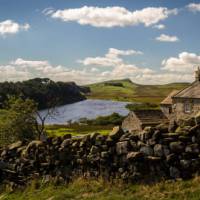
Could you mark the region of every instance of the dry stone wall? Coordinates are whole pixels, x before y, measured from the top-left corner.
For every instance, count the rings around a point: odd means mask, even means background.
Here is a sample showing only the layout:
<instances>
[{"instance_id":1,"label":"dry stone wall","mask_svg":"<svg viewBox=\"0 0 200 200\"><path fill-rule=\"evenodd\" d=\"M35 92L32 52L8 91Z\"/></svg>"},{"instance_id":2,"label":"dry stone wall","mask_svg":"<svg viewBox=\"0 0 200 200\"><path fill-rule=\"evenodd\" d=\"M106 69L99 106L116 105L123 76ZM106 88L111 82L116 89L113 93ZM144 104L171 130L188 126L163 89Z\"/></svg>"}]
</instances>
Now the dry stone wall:
<instances>
[{"instance_id":1,"label":"dry stone wall","mask_svg":"<svg viewBox=\"0 0 200 200\"><path fill-rule=\"evenodd\" d=\"M20 141L10 145L1 151L0 162L1 183L11 183L16 186L25 184L34 177L38 177L48 179L53 177L58 180L67 182L77 177L102 177L106 180L114 180L119 179L125 182L148 181L153 181L163 179L174 179L181 178L185 179L190 178L194 175L199 173L200 169L200 118L196 117L187 121L182 121L178 127L175 123L171 123L169 128L165 125L160 125L155 128L148 127L138 134L132 134L124 131L119 127L114 127L112 132L107 136L102 135L95 133L81 137L73 137L69 134L62 137L48 138L46 142L38 141L33 141L26 145ZM169 130L174 130L174 132L169 132Z\"/></svg>"}]
</instances>

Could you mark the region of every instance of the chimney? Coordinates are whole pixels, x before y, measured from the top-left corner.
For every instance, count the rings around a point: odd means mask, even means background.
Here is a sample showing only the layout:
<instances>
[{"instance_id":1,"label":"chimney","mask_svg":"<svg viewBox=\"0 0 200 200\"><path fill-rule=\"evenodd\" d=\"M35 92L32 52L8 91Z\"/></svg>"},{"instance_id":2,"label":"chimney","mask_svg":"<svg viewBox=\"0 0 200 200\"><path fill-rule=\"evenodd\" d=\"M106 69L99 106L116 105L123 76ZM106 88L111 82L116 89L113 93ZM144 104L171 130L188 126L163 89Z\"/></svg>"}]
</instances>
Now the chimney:
<instances>
[{"instance_id":1,"label":"chimney","mask_svg":"<svg viewBox=\"0 0 200 200\"><path fill-rule=\"evenodd\" d=\"M200 68L199 66L196 72L195 70L195 80L196 82L200 82Z\"/></svg>"}]
</instances>

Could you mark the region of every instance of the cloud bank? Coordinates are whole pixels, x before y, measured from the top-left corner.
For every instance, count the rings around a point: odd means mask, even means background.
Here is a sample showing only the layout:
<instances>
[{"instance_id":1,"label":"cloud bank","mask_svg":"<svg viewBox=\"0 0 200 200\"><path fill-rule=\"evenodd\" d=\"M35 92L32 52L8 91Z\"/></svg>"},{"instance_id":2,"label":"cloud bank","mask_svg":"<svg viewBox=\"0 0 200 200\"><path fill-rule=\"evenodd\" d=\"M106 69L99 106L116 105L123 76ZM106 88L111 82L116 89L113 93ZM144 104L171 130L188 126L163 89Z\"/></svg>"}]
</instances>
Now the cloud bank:
<instances>
[{"instance_id":1,"label":"cloud bank","mask_svg":"<svg viewBox=\"0 0 200 200\"><path fill-rule=\"evenodd\" d=\"M21 31L27 31L30 27L30 25L28 23L24 24L20 24L11 20L6 20L1 22L0 23L0 35L4 36L7 35L11 34L15 34Z\"/></svg>"},{"instance_id":2,"label":"cloud bank","mask_svg":"<svg viewBox=\"0 0 200 200\"><path fill-rule=\"evenodd\" d=\"M152 27L160 30L165 29L165 25L163 24L158 24L156 25L155 25Z\"/></svg>"},{"instance_id":3,"label":"cloud bank","mask_svg":"<svg viewBox=\"0 0 200 200\"><path fill-rule=\"evenodd\" d=\"M138 55L144 54L140 51L132 50L119 50L114 48L110 48L107 53L104 57L88 57L83 60L80 60L77 62L81 63L86 66L92 65L105 66L103 67L108 66L112 67L123 63L123 59L118 56Z\"/></svg>"},{"instance_id":4,"label":"cloud bank","mask_svg":"<svg viewBox=\"0 0 200 200\"><path fill-rule=\"evenodd\" d=\"M103 7L105 8L97 7L93 7L86 6L79 8L59 10L54 11L48 9L45 13L46 15L50 15L52 18L59 19L65 22L76 22L82 25L88 25L96 27L103 27L107 28L116 27L135 26L136 25L143 24L147 27L158 23L163 20L167 19L171 15L176 15L179 11L176 9L169 9L165 7L149 7L139 10L132 11L127 9L123 7Z\"/></svg>"},{"instance_id":5,"label":"cloud bank","mask_svg":"<svg viewBox=\"0 0 200 200\"><path fill-rule=\"evenodd\" d=\"M191 3L186 6L190 11L195 12L200 12L200 3Z\"/></svg>"},{"instance_id":6,"label":"cloud bank","mask_svg":"<svg viewBox=\"0 0 200 200\"><path fill-rule=\"evenodd\" d=\"M171 36L164 34L162 34L158 37L156 37L156 40L162 42L175 42L179 41L179 38L176 36Z\"/></svg>"},{"instance_id":7,"label":"cloud bank","mask_svg":"<svg viewBox=\"0 0 200 200\"><path fill-rule=\"evenodd\" d=\"M166 70L171 72L186 73L191 73L193 72L195 67L199 65L200 65L200 55L194 54L196 53L183 52L179 54L178 57L171 57L162 61L163 68L161 69Z\"/></svg>"},{"instance_id":8,"label":"cloud bank","mask_svg":"<svg viewBox=\"0 0 200 200\"><path fill-rule=\"evenodd\" d=\"M170 57L163 60L161 64L161 69L157 71L152 70L150 67L145 67L139 66L133 63L129 63L125 60L124 56L134 56L143 54L139 51L133 50L122 50L110 48L104 56L100 57L89 57L90 59L86 58L78 62L81 62L83 66L79 69L74 69L69 67L58 65L53 65L49 62L44 60L43 61L37 60L28 60L20 58L10 62L6 65L0 65L0 81L18 81L25 80L37 77L47 77L53 80L58 81L74 81L79 84L86 84L103 81L114 79L119 79L130 78L134 82L144 84L161 84L173 82L186 82L194 80L194 71L199 64L200 66L200 56L194 53L184 52L180 53L177 57Z\"/></svg>"}]
</instances>

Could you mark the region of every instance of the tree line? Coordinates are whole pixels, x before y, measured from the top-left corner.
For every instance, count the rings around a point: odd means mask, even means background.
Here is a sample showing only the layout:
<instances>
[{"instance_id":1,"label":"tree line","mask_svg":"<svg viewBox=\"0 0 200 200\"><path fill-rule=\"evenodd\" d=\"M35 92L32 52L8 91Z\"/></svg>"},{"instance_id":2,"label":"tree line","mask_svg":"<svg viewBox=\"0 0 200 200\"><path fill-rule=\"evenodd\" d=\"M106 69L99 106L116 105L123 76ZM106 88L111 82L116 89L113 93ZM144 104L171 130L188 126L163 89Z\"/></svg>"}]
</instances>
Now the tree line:
<instances>
[{"instance_id":1,"label":"tree line","mask_svg":"<svg viewBox=\"0 0 200 200\"><path fill-rule=\"evenodd\" d=\"M38 103L38 109L43 109L48 108L55 105L62 105L77 102L85 99L85 97L83 93L89 90L89 89L85 87L81 87L77 85L73 82L55 82L47 78L37 78L33 79L21 82L4 82L0 83L0 107L2 108L4 103L8 100L10 96L17 96L22 98L23 99L31 99Z\"/></svg>"}]
</instances>

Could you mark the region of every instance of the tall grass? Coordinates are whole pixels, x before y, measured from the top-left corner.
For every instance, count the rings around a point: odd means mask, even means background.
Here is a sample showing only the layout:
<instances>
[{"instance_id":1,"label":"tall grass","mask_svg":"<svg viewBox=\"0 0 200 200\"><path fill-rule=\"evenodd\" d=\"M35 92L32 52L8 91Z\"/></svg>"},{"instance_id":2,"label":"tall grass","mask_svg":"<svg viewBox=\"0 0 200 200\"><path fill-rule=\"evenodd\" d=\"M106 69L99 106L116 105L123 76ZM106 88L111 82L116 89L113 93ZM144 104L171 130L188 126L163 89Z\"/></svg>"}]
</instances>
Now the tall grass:
<instances>
[{"instance_id":1,"label":"tall grass","mask_svg":"<svg viewBox=\"0 0 200 200\"><path fill-rule=\"evenodd\" d=\"M28 187L23 191L18 191L11 193L2 193L0 197L1 200L64 200L68 199L85 200L148 200L200 200L200 176L193 179L186 181L167 181L149 185L141 184L131 184L109 183L102 180L93 180L77 179L72 183L65 185L57 186L53 184L42 184L40 183L39 188L36 182Z\"/></svg>"}]
</instances>

